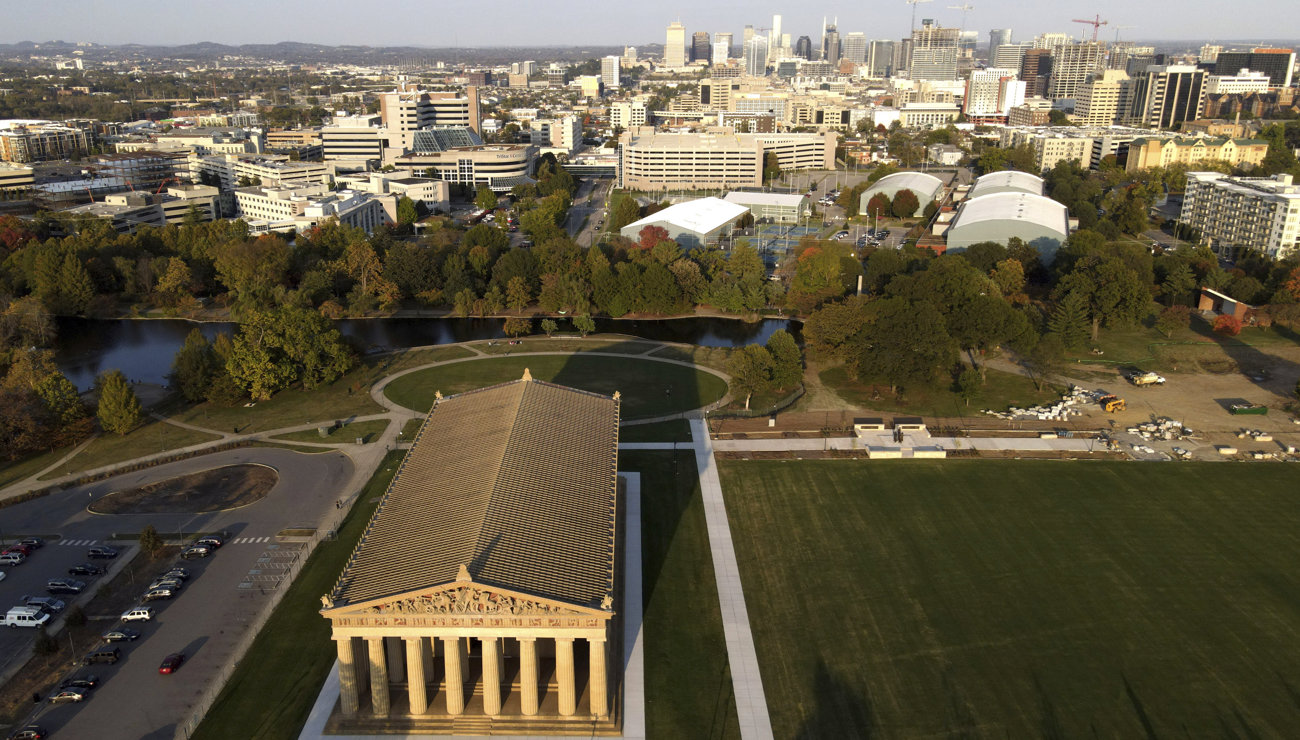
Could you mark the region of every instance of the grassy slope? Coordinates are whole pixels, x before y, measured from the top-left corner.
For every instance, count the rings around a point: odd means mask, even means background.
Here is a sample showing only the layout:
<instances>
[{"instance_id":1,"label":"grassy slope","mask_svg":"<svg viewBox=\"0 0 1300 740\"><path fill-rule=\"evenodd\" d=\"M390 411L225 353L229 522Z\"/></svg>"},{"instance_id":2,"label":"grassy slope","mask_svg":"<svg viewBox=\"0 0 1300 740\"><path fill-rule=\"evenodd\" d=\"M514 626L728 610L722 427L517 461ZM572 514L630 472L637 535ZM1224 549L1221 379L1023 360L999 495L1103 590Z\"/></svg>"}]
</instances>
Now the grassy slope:
<instances>
[{"instance_id":1,"label":"grassy slope","mask_svg":"<svg viewBox=\"0 0 1300 740\"><path fill-rule=\"evenodd\" d=\"M290 433L273 437L272 439L289 441L331 443L354 443L356 438L360 437L368 443L379 437L385 430L390 422L383 420L372 420L374 421L354 422L331 430L327 436L321 437L317 430L309 430Z\"/></svg>"},{"instance_id":2,"label":"grassy slope","mask_svg":"<svg viewBox=\"0 0 1300 740\"><path fill-rule=\"evenodd\" d=\"M679 365L631 359L576 355L520 355L459 363L412 373L393 381L385 390L388 398L401 405L423 412L430 408L436 390L448 395L520 378L525 368L529 369L533 377L604 394L621 391L623 396L622 415L625 419L643 418L678 412L703 406L723 396L726 390L724 382L715 376ZM665 388L672 388L672 395L665 395Z\"/></svg>"},{"instance_id":3,"label":"grassy slope","mask_svg":"<svg viewBox=\"0 0 1300 740\"><path fill-rule=\"evenodd\" d=\"M146 423L125 435L104 432L69 460L45 474L40 480L48 480L72 473L84 471L141 457L218 439L219 435L194 431L163 422L147 419Z\"/></svg>"},{"instance_id":4,"label":"grassy slope","mask_svg":"<svg viewBox=\"0 0 1300 740\"><path fill-rule=\"evenodd\" d=\"M624 452L620 454L619 470L641 472L643 577L644 597L647 735L652 738L739 738L737 718L700 490L692 452Z\"/></svg>"},{"instance_id":5,"label":"grassy slope","mask_svg":"<svg viewBox=\"0 0 1300 740\"><path fill-rule=\"evenodd\" d=\"M1032 380L1023 376L990 369L987 373L985 384L968 407L959 394L946 387L920 387L905 389L901 401L891 395L887 384L872 386L852 379L844 367L836 366L822 371L819 376L821 382L846 401L858 407L890 412L936 417L970 416L986 408L1004 410L1010 406L1026 407L1059 399L1060 391L1049 386L1041 392L1036 389ZM872 400L875 393L879 394L881 400Z\"/></svg>"},{"instance_id":6,"label":"grassy slope","mask_svg":"<svg viewBox=\"0 0 1300 740\"><path fill-rule=\"evenodd\" d=\"M356 544L380 497L391 479L404 452L392 452L366 486L337 536L338 540L320 544L248 652L257 658L240 665L193 737L197 739L254 738L276 739L297 737L336 657L328 622L319 615L320 596L329 591Z\"/></svg>"},{"instance_id":7,"label":"grassy slope","mask_svg":"<svg viewBox=\"0 0 1300 740\"><path fill-rule=\"evenodd\" d=\"M1300 718L1300 512L1294 505L1294 472L1285 466L1037 462L868 463L846 462L722 463L722 478L777 737L931 737L956 734L989 737L1288 736Z\"/></svg>"}]
</instances>

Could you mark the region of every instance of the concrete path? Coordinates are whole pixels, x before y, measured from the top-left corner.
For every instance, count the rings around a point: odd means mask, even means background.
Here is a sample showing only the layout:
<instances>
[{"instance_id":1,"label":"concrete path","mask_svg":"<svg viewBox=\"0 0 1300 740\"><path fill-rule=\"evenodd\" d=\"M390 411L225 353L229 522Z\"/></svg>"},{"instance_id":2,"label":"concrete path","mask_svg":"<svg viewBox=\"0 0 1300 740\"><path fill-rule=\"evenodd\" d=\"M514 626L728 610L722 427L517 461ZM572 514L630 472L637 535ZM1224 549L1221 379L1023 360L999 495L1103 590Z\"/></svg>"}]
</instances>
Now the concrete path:
<instances>
[{"instance_id":1,"label":"concrete path","mask_svg":"<svg viewBox=\"0 0 1300 740\"><path fill-rule=\"evenodd\" d=\"M697 418L691 420L691 427L715 574L741 735L744 740L765 740L774 736L767 707L733 542L706 420Z\"/></svg>"}]
</instances>

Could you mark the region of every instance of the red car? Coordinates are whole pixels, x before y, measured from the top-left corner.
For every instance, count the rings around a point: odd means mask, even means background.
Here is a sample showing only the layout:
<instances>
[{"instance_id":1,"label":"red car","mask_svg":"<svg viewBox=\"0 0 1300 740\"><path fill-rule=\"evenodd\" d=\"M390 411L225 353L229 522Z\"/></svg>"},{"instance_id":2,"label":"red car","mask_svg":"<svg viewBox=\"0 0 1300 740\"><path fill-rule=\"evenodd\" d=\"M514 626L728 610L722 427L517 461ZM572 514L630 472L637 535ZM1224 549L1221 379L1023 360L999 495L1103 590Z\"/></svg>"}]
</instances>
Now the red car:
<instances>
[{"instance_id":1,"label":"red car","mask_svg":"<svg viewBox=\"0 0 1300 740\"><path fill-rule=\"evenodd\" d=\"M183 653L174 653L165 657L159 668L159 674L170 674L176 671L186 659Z\"/></svg>"},{"instance_id":2,"label":"red car","mask_svg":"<svg viewBox=\"0 0 1300 740\"><path fill-rule=\"evenodd\" d=\"M20 543L16 543L6 547L3 551L5 554L13 552L20 553L25 556L30 556L34 550L31 547Z\"/></svg>"}]
</instances>

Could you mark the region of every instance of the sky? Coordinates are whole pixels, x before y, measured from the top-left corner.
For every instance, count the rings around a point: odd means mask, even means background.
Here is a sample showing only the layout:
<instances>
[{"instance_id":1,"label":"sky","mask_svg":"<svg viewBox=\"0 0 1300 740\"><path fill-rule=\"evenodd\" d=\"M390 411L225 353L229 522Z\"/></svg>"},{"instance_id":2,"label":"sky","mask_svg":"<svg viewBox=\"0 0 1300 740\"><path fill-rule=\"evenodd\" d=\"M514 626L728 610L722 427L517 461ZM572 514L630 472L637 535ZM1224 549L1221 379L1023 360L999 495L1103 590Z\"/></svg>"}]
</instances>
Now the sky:
<instances>
[{"instance_id":1,"label":"sky","mask_svg":"<svg viewBox=\"0 0 1300 740\"><path fill-rule=\"evenodd\" d=\"M487 3L443 3L432 0L388 0L379 4L354 0L221 0L217 2L138 0L5 0L0 43L59 40L115 44L173 45L207 41L231 44L294 41L338 45L458 47L663 44L667 24L679 19L689 31L733 32L738 43L743 26L770 27L773 13L783 14L783 32L819 38L823 16L839 19L839 33L864 32L870 38L901 38L911 26L912 9L904 0L755 2L742 0L696 0L672 3L614 0L603 3L521 0ZM1094 0L1084 3L1055 0L937 0L916 6L916 18L934 17L943 25L978 30L986 43L989 29L1011 27L1016 41L1029 40L1039 32L1059 32L1090 36L1092 28L1070 20L1099 14L1112 24L1101 28L1099 39L1124 39L1216 39L1246 41L1300 35L1295 0L1256 0L1242 6L1250 12L1228 12L1219 0L1182 0L1176 3L1142 3L1131 0ZM965 3L975 7L966 13L950 8Z\"/></svg>"}]
</instances>

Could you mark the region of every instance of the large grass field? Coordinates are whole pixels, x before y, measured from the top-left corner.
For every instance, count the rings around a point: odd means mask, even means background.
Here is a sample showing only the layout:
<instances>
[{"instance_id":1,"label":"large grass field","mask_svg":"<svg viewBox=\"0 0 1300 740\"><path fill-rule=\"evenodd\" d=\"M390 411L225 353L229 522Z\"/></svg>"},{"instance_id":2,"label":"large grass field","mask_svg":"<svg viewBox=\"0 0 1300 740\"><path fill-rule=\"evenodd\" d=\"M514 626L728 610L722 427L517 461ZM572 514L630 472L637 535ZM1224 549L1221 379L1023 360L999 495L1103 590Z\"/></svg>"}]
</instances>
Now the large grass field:
<instances>
[{"instance_id":1,"label":"large grass field","mask_svg":"<svg viewBox=\"0 0 1300 740\"><path fill-rule=\"evenodd\" d=\"M930 417L961 417L978 415L981 409L1004 410L1012 406L1024 407L1059 400L1061 390L1048 385L1040 392L1032 380L1024 376L991 369L987 370L985 383L968 406L962 397L949 386L935 387L920 386L906 389L899 397L891 394L888 384L884 381L874 384L853 379L844 367L838 366L820 371L820 381L845 401L858 407L903 414L913 414Z\"/></svg>"},{"instance_id":2,"label":"large grass field","mask_svg":"<svg viewBox=\"0 0 1300 740\"><path fill-rule=\"evenodd\" d=\"M776 737L1050 737L1293 737L1300 720L1300 518L1295 471L1284 465L991 461L900 462L824 461L816 462L723 462L720 469Z\"/></svg>"},{"instance_id":3,"label":"large grass field","mask_svg":"<svg viewBox=\"0 0 1300 740\"><path fill-rule=\"evenodd\" d=\"M639 359L578 355L534 355L509 356L455 363L415 372L394 380L384 389L388 398L401 405L423 413L429 411L436 391L451 395L486 386L519 379L526 367L535 378L608 395L620 390L622 397L621 417L625 419L647 418L690 410L706 405L722 397L726 391L726 383L716 376L685 366Z\"/></svg>"},{"instance_id":4,"label":"large grass field","mask_svg":"<svg viewBox=\"0 0 1300 740\"><path fill-rule=\"evenodd\" d=\"M641 473L643 578L647 736L651 738L687 738L708 740L740 737L701 495L693 452L622 452L619 461L619 471Z\"/></svg>"}]
</instances>

